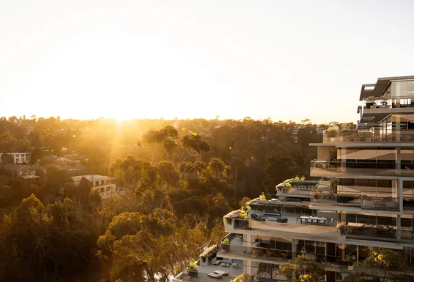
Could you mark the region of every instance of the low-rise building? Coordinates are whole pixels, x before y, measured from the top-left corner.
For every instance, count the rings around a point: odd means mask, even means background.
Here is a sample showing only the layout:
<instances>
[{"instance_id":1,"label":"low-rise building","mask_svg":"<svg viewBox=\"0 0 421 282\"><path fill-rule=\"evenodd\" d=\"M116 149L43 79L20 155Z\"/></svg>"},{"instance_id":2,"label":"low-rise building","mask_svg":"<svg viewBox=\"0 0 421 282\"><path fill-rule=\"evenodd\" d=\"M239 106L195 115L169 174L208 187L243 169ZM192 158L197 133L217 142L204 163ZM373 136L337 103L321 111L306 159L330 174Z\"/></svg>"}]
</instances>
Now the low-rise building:
<instances>
[{"instance_id":1,"label":"low-rise building","mask_svg":"<svg viewBox=\"0 0 421 282\"><path fill-rule=\"evenodd\" d=\"M21 152L17 152L15 153L0 153L0 162L1 164L1 159L3 154L8 154L12 156L13 158L13 163L16 164L26 164L30 163L30 153Z\"/></svg>"},{"instance_id":2,"label":"low-rise building","mask_svg":"<svg viewBox=\"0 0 421 282\"><path fill-rule=\"evenodd\" d=\"M75 176L71 177L72 180L75 185L78 186L83 178L84 178L90 182L93 190L98 190L100 194L103 199L112 197L113 195L118 194L119 194L119 191L116 185L115 180L115 179L107 176L97 175L81 175L79 176Z\"/></svg>"}]
</instances>

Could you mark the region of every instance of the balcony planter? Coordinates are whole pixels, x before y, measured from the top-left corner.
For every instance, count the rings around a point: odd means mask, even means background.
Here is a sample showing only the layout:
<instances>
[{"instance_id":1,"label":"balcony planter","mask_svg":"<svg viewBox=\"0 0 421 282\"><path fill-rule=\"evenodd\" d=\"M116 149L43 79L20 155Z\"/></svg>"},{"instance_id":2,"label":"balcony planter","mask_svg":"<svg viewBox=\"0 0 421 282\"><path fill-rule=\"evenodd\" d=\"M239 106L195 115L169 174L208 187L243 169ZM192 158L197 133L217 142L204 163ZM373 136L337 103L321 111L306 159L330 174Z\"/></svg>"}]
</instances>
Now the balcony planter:
<instances>
[{"instance_id":1,"label":"balcony planter","mask_svg":"<svg viewBox=\"0 0 421 282\"><path fill-rule=\"evenodd\" d=\"M198 263L196 261L192 260L187 266L186 271L187 269L187 273L190 278L198 278Z\"/></svg>"},{"instance_id":2,"label":"balcony planter","mask_svg":"<svg viewBox=\"0 0 421 282\"><path fill-rule=\"evenodd\" d=\"M339 223L337 224L337 228L338 234L339 236L344 238L346 236L347 232L347 225L344 223Z\"/></svg>"},{"instance_id":3,"label":"balcony planter","mask_svg":"<svg viewBox=\"0 0 421 282\"><path fill-rule=\"evenodd\" d=\"M336 137L337 133L337 130L333 129L330 129L326 130L326 137L331 138Z\"/></svg>"},{"instance_id":4,"label":"balcony planter","mask_svg":"<svg viewBox=\"0 0 421 282\"><path fill-rule=\"evenodd\" d=\"M191 278L198 278L198 271L187 271L187 275Z\"/></svg>"},{"instance_id":5,"label":"balcony planter","mask_svg":"<svg viewBox=\"0 0 421 282\"><path fill-rule=\"evenodd\" d=\"M224 238L226 239L222 240L221 245L222 250L226 252L229 252L230 250L230 242L228 238Z\"/></svg>"},{"instance_id":6,"label":"balcony planter","mask_svg":"<svg viewBox=\"0 0 421 282\"><path fill-rule=\"evenodd\" d=\"M249 230L251 229L250 224L251 223L247 220L236 219L234 222L234 229L244 229Z\"/></svg>"}]
</instances>

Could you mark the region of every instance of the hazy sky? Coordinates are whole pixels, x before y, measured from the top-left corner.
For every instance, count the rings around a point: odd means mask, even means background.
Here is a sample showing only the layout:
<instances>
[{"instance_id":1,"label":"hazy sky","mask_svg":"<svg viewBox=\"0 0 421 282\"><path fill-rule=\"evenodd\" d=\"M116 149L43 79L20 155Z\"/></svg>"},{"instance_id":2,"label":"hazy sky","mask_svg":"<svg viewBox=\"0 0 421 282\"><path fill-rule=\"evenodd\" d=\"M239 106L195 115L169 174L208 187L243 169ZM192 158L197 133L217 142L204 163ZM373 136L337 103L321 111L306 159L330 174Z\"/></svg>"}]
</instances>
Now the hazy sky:
<instances>
[{"instance_id":1,"label":"hazy sky","mask_svg":"<svg viewBox=\"0 0 421 282\"><path fill-rule=\"evenodd\" d=\"M0 116L22 115L57 116L64 118L97 118L101 116L121 118L192 118L196 117L213 118L218 115L222 118L243 118L247 116L258 119L270 117L274 120L295 121L310 118L313 122L344 121L357 121L356 111L361 84L376 82L378 77L414 75L414 22L413 1L398 0L360 1L306 1L222 0L194 1L88 0L46 1L0 0Z\"/></svg>"}]
</instances>

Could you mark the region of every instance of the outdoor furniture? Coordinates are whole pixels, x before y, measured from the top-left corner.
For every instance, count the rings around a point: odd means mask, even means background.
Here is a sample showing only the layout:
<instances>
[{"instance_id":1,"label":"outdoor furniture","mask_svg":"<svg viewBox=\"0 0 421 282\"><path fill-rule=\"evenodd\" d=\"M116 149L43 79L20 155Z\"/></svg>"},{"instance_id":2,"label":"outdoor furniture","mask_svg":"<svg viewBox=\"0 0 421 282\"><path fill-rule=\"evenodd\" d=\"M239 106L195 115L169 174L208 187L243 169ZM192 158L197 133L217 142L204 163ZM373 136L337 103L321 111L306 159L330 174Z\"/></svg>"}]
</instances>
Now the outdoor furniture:
<instances>
[{"instance_id":1,"label":"outdoor furniture","mask_svg":"<svg viewBox=\"0 0 421 282\"><path fill-rule=\"evenodd\" d=\"M281 213L280 212L272 211L264 211L263 215L266 216L276 216L280 217L281 215Z\"/></svg>"},{"instance_id":2,"label":"outdoor furniture","mask_svg":"<svg viewBox=\"0 0 421 282\"><path fill-rule=\"evenodd\" d=\"M266 217L260 215L257 215L256 219L255 217L255 220L260 221L265 221L266 219Z\"/></svg>"},{"instance_id":3,"label":"outdoor furniture","mask_svg":"<svg viewBox=\"0 0 421 282\"><path fill-rule=\"evenodd\" d=\"M231 265L227 263L221 263L220 266L224 267L228 267Z\"/></svg>"},{"instance_id":4,"label":"outdoor furniture","mask_svg":"<svg viewBox=\"0 0 421 282\"><path fill-rule=\"evenodd\" d=\"M276 221L282 223L287 223L288 222L288 218L277 218Z\"/></svg>"},{"instance_id":5,"label":"outdoor furniture","mask_svg":"<svg viewBox=\"0 0 421 282\"><path fill-rule=\"evenodd\" d=\"M309 217L307 216L301 216L300 219L302 225L304 220L304 224L307 224L308 222Z\"/></svg>"},{"instance_id":6,"label":"outdoor furniture","mask_svg":"<svg viewBox=\"0 0 421 282\"><path fill-rule=\"evenodd\" d=\"M232 267L234 268L238 268L239 267L237 263L232 263Z\"/></svg>"}]
</instances>

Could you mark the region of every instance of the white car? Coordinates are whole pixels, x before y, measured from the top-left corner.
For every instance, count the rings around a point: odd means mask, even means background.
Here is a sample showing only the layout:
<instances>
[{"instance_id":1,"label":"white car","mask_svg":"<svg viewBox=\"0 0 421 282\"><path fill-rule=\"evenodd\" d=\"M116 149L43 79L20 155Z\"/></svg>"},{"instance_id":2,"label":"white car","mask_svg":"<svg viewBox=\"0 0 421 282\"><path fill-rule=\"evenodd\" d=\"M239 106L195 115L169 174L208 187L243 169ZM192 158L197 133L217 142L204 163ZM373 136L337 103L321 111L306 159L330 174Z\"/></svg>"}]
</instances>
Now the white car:
<instances>
[{"instance_id":1,"label":"white car","mask_svg":"<svg viewBox=\"0 0 421 282\"><path fill-rule=\"evenodd\" d=\"M219 279L222 279L223 275L218 272L219 271L215 271L207 274L210 278L211 277Z\"/></svg>"},{"instance_id":2,"label":"white car","mask_svg":"<svg viewBox=\"0 0 421 282\"><path fill-rule=\"evenodd\" d=\"M218 270L215 271L214 272L214 273L224 275L222 276L227 276L230 274L224 271Z\"/></svg>"}]
</instances>

